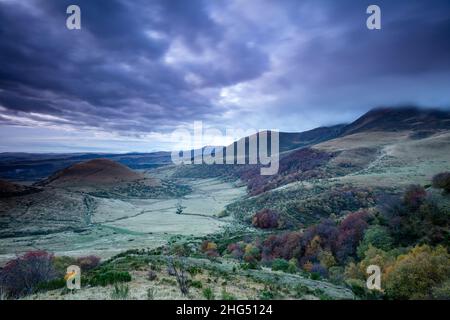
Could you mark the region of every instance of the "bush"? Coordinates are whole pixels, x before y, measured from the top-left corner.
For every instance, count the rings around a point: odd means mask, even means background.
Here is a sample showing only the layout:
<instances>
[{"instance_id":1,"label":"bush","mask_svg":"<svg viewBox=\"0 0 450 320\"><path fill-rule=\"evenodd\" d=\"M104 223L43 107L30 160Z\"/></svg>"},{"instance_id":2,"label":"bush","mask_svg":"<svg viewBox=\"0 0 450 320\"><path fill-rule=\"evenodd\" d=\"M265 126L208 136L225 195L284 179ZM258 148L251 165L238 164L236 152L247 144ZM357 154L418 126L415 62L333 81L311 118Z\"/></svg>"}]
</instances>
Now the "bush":
<instances>
[{"instance_id":1,"label":"bush","mask_svg":"<svg viewBox=\"0 0 450 320\"><path fill-rule=\"evenodd\" d=\"M320 280L321 278L320 274L316 272L312 272L314 273L311 273L310 278L313 280Z\"/></svg>"},{"instance_id":2,"label":"bush","mask_svg":"<svg viewBox=\"0 0 450 320\"><path fill-rule=\"evenodd\" d=\"M197 280L189 280L188 283L190 287L192 287L196 288L201 289L203 286L202 282Z\"/></svg>"},{"instance_id":3,"label":"bush","mask_svg":"<svg viewBox=\"0 0 450 320\"><path fill-rule=\"evenodd\" d=\"M225 288L222 291L222 300L229 300L227 301L233 300L237 300L235 296L227 292Z\"/></svg>"},{"instance_id":4,"label":"bush","mask_svg":"<svg viewBox=\"0 0 450 320\"><path fill-rule=\"evenodd\" d=\"M283 259L278 259L280 258L273 260L271 268L275 271L280 271L287 272L289 268L289 262Z\"/></svg>"},{"instance_id":5,"label":"bush","mask_svg":"<svg viewBox=\"0 0 450 320\"><path fill-rule=\"evenodd\" d=\"M153 281L157 279L157 275L155 271L151 270L149 270L147 276L147 277L149 281Z\"/></svg>"},{"instance_id":6,"label":"bush","mask_svg":"<svg viewBox=\"0 0 450 320\"><path fill-rule=\"evenodd\" d=\"M57 279L52 280L45 282L39 283L36 288L36 291L47 291L59 289L67 287L66 286L66 280L65 282L64 278L59 278Z\"/></svg>"},{"instance_id":7,"label":"bush","mask_svg":"<svg viewBox=\"0 0 450 320\"><path fill-rule=\"evenodd\" d=\"M260 292L259 295L260 300L273 300L275 298L275 294L271 291L266 289Z\"/></svg>"},{"instance_id":8,"label":"bush","mask_svg":"<svg viewBox=\"0 0 450 320\"><path fill-rule=\"evenodd\" d=\"M58 276L59 276L63 277L66 273L67 269L70 265L76 265L76 259L72 257L64 256L55 256L53 259L53 263L54 267L57 272Z\"/></svg>"},{"instance_id":9,"label":"bush","mask_svg":"<svg viewBox=\"0 0 450 320\"><path fill-rule=\"evenodd\" d=\"M131 275L126 271L119 272L117 271L108 271L104 272L99 272L94 275L89 281L90 286L107 286L107 285L119 283L124 282L130 282L131 280Z\"/></svg>"},{"instance_id":10,"label":"bush","mask_svg":"<svg viewBox=\"0 0 450 320\"><path fill-rule=\"evenodd\" d=\"M450 191L450 172L442 172L444 173L440 173L434 176L432 180L432 186L435 188L439 189L443 189L444 191L449 193Z\"/></svg>"},{"instance_id":11,"label":"bush","mask_svg":"<svg viewBox=\"0 0 450 320\"><path fill-rule=\"evenodd\" d=\"M211 288L205 288L202 292L204 297L205 297L206 300L214 300L215 298L213 291Z\"/></svg>"},{"instance_id":12,"label":"bush","mask_svg":"<svg viewBox=\"0 0 450 320\"><path fill-rule=\"evenodd\" d=\"M207 256L212 258L220 256L219 255L217 251L217 244L213 242L207 241L209 240L204 240L201 245L201 251L207 255Z\"/></svg>"},{"instance_id":13,"label":"bush","mask_svg":"<svg viewBox=\"0 0 450 320\"><path fill-rule=\"evenodd\" d=\"M329 272L329 281L335 284L342 284L344 281L344 267L334 266L328 270Z\"/></svg>"},{"instance_id":14,"label":"bush","mask_svg":"<svg viewBox=\"0 0 450 320\"><path fill-rule=\"evenodd\" d=\"M147 300L154 300L156 291L155 288L149 288L147 291Z\"/></svg>"},{"instance_id":15,"label":"bush","mask_svg":"<svg viewBox=\"0 0 450 320\"><path fill-rule=\"evenodd\" d=\"M100 264L100 258L96 256L93 255L89 255L91 256L80 257L76 259L76 265L78 265L82 271L86 272L95 268Z\"/></svg>"},{"instance_id":16,"label":"bush","mask_svg":"<svg viewBox=\"0 0 450 320\"><path fill-rule=\"evenodd\" d=\"M40 283L48 282L57 278L57 273L53 265L53 255L44 251L30 251L15 259L9 261L1 271L0 276L0 286L2 286L6 292L8 296L14 297L18 297L32 293Z\"/></svg>"},{"instance_id":17,"label":"bush","mask_svg":"<svg viewBox=\"0 0 450 320\"><path fill-rule=\"evenodd\" d=\"M306 295L315 293L314 292L314 291L309 288L309 287L299 284L294 288L294 290L296 298L301 298Z\"/></svg>"},{"instance_id":18,"label":"bush","mask_svg":"<svg viewBox=\"0 0 450 320\"><path fill-rule=\"evenodd\" d=\"M314 276L314 274L318 274L320 277L324 278L328 277L328 271L325 267L318 263L315 264L314 263L311 269L311 272Z\"/></svg>"},{"instance_id":19,"label":"bush","mask_svg":"<svg viewBox=\"0 0 450 320\"><path fill-rule=\"evenodd\" d=\"M366 283L363 281L359 279L349 279L345 281L346 285L350 288L355 295L359 297L365 297L366 293Z\"/></svg>"}]
</instances>

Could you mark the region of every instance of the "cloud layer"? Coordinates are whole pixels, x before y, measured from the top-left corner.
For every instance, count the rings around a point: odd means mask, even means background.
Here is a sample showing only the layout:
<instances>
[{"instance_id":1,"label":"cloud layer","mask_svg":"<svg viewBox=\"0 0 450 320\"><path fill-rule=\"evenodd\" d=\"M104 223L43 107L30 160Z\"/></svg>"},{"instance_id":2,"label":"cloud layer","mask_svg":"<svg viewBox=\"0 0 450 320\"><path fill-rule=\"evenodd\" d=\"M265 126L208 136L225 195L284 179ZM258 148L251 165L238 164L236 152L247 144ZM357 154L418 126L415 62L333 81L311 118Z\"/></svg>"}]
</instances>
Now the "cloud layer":
<instances>
[{"instance_id":1,"label":"cloud layer","mask_svg":"<svg viewBox=\"0 0 450 320\"><path fill-rule=\"evenodd\" d=\"M298 131L318 126L348 121L375 106L405 104L446 107L450 105L450 3L446 1L376 1L382 11L382 30L370 31L365 27L367 2L361 1L234 0L230 1L171 0L133 1L116 0L102 1L30 0L24 1L0 0L0 131L2 135L0 151L50 151L77 150L144 151L171 147L169 133L177 127L186 127L199 120L213 127L270 128ZM80 6L82 15L82 30L68 30L65 26L67 6L75 3Z\"/></svg>"}]
</instances>

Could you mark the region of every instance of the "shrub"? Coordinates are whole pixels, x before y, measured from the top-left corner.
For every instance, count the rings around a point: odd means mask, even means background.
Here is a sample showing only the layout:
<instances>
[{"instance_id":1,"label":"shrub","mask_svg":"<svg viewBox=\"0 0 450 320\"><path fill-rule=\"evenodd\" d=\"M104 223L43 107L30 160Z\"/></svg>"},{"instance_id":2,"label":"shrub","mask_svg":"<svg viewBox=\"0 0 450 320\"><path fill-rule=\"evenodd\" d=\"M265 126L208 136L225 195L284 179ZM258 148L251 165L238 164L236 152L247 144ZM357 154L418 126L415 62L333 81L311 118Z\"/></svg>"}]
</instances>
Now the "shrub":
<instances>
[{"instance_id":1,"label":"shrub","mask_svg":"<svg viewBox=\"0 0 450 320\"><path fill-rule=\"evenodd\" d=\"M260 300L273 300L275 297L275 295L271 290L265 289L259 293L259 296Z\"/></svg>"},{"instance_id":2,"label":"shrub","mask_svg":"<svg viewBox=\"0 0 450 320\"><path fill-rule=\"evenodd\" d=\"M217 251L217 244L213 242L207 241L209 240L204 240L201 245L201 251L207 255L209 257L213 257L211 258L218 257L219 255Z\"/></svg>"},{"instance_id":3,"label":"shrub","mask_svg":"<svg viewBox=\"0 0 450 320\"><path fill-rule=\"evenodd\" d=\"M313 280L319 280L321 279L321 275L319 273L315 272L313 272L312 274L311 272L310 278Z\"/></svg>"},{"instance_id":4,"label":"shrub","mask_svg":"<svg viewBox=\"0 0 450 320\"><path fill-rule=\"evenodd\" d=\"M280 271L287 272L289 268L289 262L283 259L282 259L276 258L278 259L273 260L271 268L275 271Z\"/></svg>"},{"instance_id":5,"label":"shrub","mask_svg":"<svg viewBox=\"0 0 450 320\"><path fill-rule=\"evenodd\" d=\"M366 293L366 284L363 280L357 279L349 279L345 281L346 285L350 288L355 295L359 297L365 297Z\"/></svg>"},{"instance_id":6,"label":"shrub","mask_svg":"<svg viewBox=\"0 0 450 320\"><path fill-rule=\"evenodd\" d=\"M326 250L319 252L318 257L319 260L321 265L328 269L336 265L336 261L333 255L330 251Z\"/></svg>"},{"instance_id":7,"label":"shrub","mask_svg":"<svg viewBox=\"0 0 450 320\"><path fill-rule=\"evenodd\" d=\"M227 292L225 288L224 287L221 294L222 296L222 300L236 300L236 297L233 295Z\"/></svg>"},{"instance_id":8,"label":"shrub","mask_svg":"<svg viewBox=\"0 0 450 320\"><path fill-rule=\"evenodd\" d=\"M157 279L157 275L155 271L151 270L149 270L147 276L147 277L149 281L153 281Z\"/></svg>"},{"instance_id":9,"label":"shrub","mask_svg":"<svg viewBox=\"0 0 450 320\"><path fill-rule=\"evenodd\" d=\"M329 272L328 278L329 276L329 281L335 284L342 284L344 281L344 269L343 267L335 266L330 268L329 267L328 274Z\"/></svg>"},{"instance_id":10,"label":"shrub","mask_svg":"<svg viewBox=\"0 0 450 320\"><path fill-rule=\"evenodd\" d=\"M313 274L317 274L321 276L319 277L326 278L328 275L328 270L323 266L319 263L316 263L315 265L314 263L311 269L311 273Z\"/></svg>"},{"instance_id":11,"label":"shrub","mask_svg":"<svg viewBox=\"0 0 450 320\"><path fill-rule=\"evenodd\" d=\"M104 272L99 272L97 273L89 279L89 284L92 286L107 286L107 285L119 283L124 282L130 282L131 280L131 275L126 271L108 271Z\"/></svg>"},{"instance_id":12,"label":"shrub","mask_svg":"<svg viewBox=\"0 0 450 320\"><path fill-rule=\"evenodd\" d=\"M203 286L202 282L197 280L190 280L189 282L189 286L196 288L201 289Z\"/></svg>"},{"instance_id":13,"label":"shrub","mask_svg":"<svg viewBox=\"0 0 450 320\"><path fill-rule=\"evenodd\" d=\"M111 299L116 300L125 300L128 298L129 294L129 289L128 285L122 284L115 284L114 287L113 291L111 294Z\"/></svg>"},{"instance_id":14,"label":"shrub","mask_svg":"<svg viewBox=\"0 0 450 320\"><path fill-rule=\"evenodd\" d=\"M93 255L89 255L91 256L80 257L76 259L76 265L78 265L82 271L86 272L95 268L100 264L100 258L96 256Z\"/></svg>"},{"instance_id":15,"label":"shrub","mask_svg":"<svg viewBox=\"0 0 450 320\"><path fill-rule=\"evenodd\" d=\"M288 263L288 267L287 272L290 273L296 273L298 269L298 263L296 259L295 258L291 258L293 259L290 259Z\"/></svg>"},{"instance_id":16,"label":"shrub","mask_svg":"<svg viewBox=\"0 0 450 320\"><path fill-rule=\"evenodd\" d=\"M147 289L147 300L154 300L156 291L155 288L151 288Z\"/></svg>"},{"instance_id":17,"label":"shrub","mask_svg":"<svg viewBox=\"0 0 450 320\"><path fill-rule=\"evenodd\" d=\"M50 281L56 279L57 273L53 265L53 255L44 251L30 251L15 259L9 261L1 271L0 276L0 284L5 290L8 296L14 297L18 297L32 293L37 288L38 284Z\"/></svg>"},{"instance_id":18,"label":"shrub","mask_svg":"<svg viewBox=\"0 0 450 320\"><path fill-rule=\"evenodd\" d=\"M66 273L67 269L68 266L77 264L75 258L66 256L55 256L53 259L53 264L56 271L58 275L59 276L63 277Z\"/></svg>"},{"instance_id":19,"label":"shrub","mask_svg":"<svg viewBox=\"0 0 450 320\"><path fill-rule=\"evenodd\" d=\"M36 290L37 291L46 291L59 289L67 287L66 286L66 281L63 279L65 278L59 278L45 282L42 282L37 285Z\"/></svg>"},{"instance_id":20,"label":"shrub","mask_svg":"<svg viewBox=\"0 0 450 320\"><path fill-rule=\"evenodd\" d=\"M313 292L313 290L312 290L308 287L304 285L300 284L297 284L294 289L294 293L296 298L301 298L306 295L314 293Z\"/></svg>"},{"instance_id":21,"label":"shrub","mask_svg":"<svg viewBox=\"0 0 450 320\"><path fill-rule=\"evenodd\" d=\"M450 192L450 172L442 172L444 173L440 173L434 176L432 180L432 185L433 187L438 189L442 189L446 192Z\"/></svg>"},{"instance_id":22,"label":"shrub","mask_svg":"<svg viewBox=\"0 0 450 320\"><path fill-rule=\"evenodd\" d=\"M203 273L203 271L200 267L194 266L190 266L187 270L187 271L191 276L195 276L195 275Z\"/></svg>"},{"instance_id":23,"label":"shrub","mask_svg":"<svg viewBox=\"0 0 450 320\"><path fill-rule=\"evenodd\" d=\"M215 298L213 290L210 288L205 288L202 292L202 293L206 300L214 300Z\"/></svg>"},{"instance_id":24,"label":"shrub","mask_svg":"<svg viewBox=\"0 0 450 320\"><path fill-rule=\"evenodd\" d=\"M260 251L258 247L252 244L247 244L244 251L244 255L243 258L245 262L255 264L260 260L261 254L260 256Z\"/></svg>"}]
</instances>

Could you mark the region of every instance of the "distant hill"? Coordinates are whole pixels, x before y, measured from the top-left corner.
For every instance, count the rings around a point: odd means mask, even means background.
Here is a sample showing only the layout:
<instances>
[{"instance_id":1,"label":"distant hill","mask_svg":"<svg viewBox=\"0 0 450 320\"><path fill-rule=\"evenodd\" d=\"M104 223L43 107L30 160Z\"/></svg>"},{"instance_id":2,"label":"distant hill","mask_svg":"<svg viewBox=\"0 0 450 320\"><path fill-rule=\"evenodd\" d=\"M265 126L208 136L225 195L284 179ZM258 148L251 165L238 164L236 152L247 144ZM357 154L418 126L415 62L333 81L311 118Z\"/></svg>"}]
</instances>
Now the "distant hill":
<instances>
[{"instance_id":1,"label":"distant hill","mask_svg":"<svg viewBox=\"0 0 450 320\"><path fill-rule=\"evenodd\" d=\"M2 180L0 180L0 198L10 197L15 196L17 196L38 192L39 190L35 188L21 185Z\"/></svg>"},{"instance_id":2,"label":"distant hill","mask_svg":"<svg viewBox=\"0 0 450 320\"><path fill-rule=\"evenodd\" d=\"M46 186L48 185L61 187L86 186L99 186L112 185L120 183L134 182L144 178L144 176L136 172L121 164L108 159L95 159L75 164L54 174L47 179L39 183L39 185Z\"/></svg>"},{"instance_id":3,"label":"distant hill","mask_svg":"<svg viewBox=\"0 0 450 320\"><path fill-rule=\"evenodd\" d=\"M155 152L153 153L138 153L116 154L84 153L58 154L43 154L21 153L0 153L0 177L6 180L23 181L36 181L44 179L56 172L77 163L88 160L101 158L108 159L118 162L132 169L150 169L166 165L171 163L171 159L170 152Z\"/></svg>"}]
</instances>

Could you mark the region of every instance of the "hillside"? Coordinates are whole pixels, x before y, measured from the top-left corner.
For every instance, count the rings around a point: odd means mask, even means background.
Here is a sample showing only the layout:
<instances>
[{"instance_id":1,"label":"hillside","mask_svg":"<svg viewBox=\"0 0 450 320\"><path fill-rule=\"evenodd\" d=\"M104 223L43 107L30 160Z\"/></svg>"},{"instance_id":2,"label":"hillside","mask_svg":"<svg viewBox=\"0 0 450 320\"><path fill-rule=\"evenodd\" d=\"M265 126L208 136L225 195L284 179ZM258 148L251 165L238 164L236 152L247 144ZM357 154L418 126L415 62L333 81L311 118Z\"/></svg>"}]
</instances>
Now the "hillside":
<instances>
[{"instance_id":1,"label":"hillside","mask_svg":"<svg viewBox=\"0 0 450 320\"><path fill-rule=\"evenodd\" d=\"M410 130L415 131L428 131L435 132L439 130L450 130L450 112L436 109L421 109L413 107L403 107L401 108L379 108L371 110L350 124L342 128L341 136L357 133L373 131L381 131L390 132Z\"/></svg>"}]
</instances>

